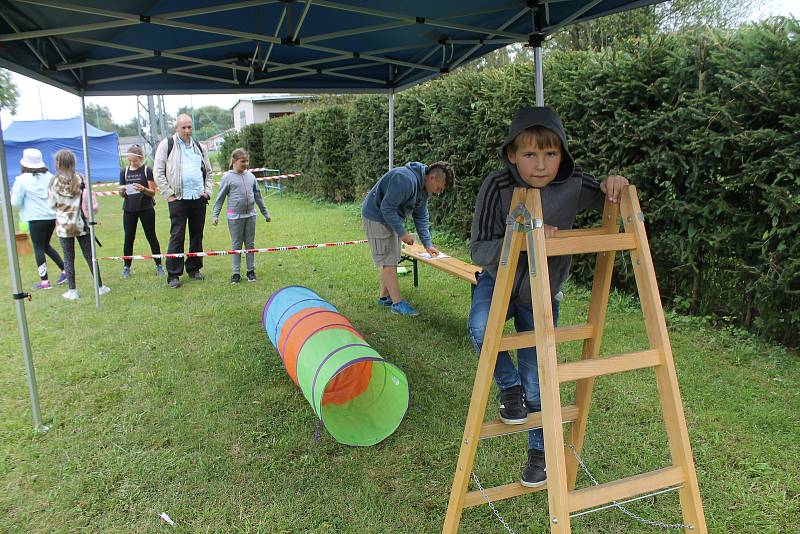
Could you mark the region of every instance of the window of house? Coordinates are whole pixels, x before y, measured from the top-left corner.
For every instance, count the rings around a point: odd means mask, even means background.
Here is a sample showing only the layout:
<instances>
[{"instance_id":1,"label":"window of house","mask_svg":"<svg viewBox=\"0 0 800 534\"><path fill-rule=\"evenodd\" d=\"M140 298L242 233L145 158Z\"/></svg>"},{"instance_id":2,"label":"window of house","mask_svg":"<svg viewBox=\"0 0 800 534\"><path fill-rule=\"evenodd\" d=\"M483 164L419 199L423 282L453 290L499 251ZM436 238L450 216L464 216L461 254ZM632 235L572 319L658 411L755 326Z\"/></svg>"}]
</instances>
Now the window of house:
<instances>
[{"instance_id":1,"label":"window of house","mask_svg":"<svg viewBox=\"0 0 800 534\"><path fill-rule=\"evenodd\" d=\"M246 111L244 110L240 110L239 115L240 123L240 127L247 125L246 115Z\"/></svg>"}]
</instances>

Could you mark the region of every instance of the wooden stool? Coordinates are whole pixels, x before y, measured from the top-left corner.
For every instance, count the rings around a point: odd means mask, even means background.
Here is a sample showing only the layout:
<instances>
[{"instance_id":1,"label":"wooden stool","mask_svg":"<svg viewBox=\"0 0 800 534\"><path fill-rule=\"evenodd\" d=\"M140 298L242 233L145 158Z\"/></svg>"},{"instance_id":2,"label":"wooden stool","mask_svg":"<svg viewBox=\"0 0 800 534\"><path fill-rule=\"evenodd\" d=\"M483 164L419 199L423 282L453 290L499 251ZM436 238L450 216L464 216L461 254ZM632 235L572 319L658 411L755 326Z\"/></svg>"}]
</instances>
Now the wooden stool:
<instances>
[{"instance_id":1,"label":"wooden stool","mask_svg":"<svg viewBox=\"0 0 800 534\"><path fill-rule=\"evenodd\" d=\"M16 251L18 256L30 255L32 252L32 246L29 238L29 234L24 232L15 232L16 244Z\"/></svg>"}]
</instances>

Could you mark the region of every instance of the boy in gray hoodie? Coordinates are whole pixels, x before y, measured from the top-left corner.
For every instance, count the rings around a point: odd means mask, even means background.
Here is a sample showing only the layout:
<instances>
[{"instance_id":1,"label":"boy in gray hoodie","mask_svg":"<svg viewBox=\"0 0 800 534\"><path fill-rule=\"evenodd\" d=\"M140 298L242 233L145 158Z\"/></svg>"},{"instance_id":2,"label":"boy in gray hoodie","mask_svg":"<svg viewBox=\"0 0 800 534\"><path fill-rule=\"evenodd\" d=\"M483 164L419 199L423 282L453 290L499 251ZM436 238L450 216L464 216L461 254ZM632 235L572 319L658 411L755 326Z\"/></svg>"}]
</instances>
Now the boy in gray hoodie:
<instances>
[{"instance_id":1,"label":"boy in gray hoodie","mask_svg":"<svg viewBox=\"0 0 800 534\"><path fill-rule=\"evenodd\" d=\"M476 350L480 352L484 337L513 190L518 187L540 188L546 236L553 237L559 229L572 229L576 213L586 209L602 209L606 195L613 202L617 202L628 181L624 176L612 175L601 183L578 168L569 152L564 128L557 113L549 107L526 107L517 110L510 126L508 135L498 154L505 169L488 175L478 193L471 229L470 253L474 262L483 268L474 292L469 318L469 333ZM500 419L507 424L525 424L528 413L541 411L536 348L532 347L517 350L518 369L507 351L498 353L494 377L500 391ZM514 317L516 332L534 331L530 281L527 269L527 258L524 251L515 272L507 319ZM528 432L528 461L521 477L521 484L528 487L540 486L546 482L543 433L540 428ZM561 287L569 274L571 256L548 257L554 324L558 319Z\"/></svg>"},{"instance_id":2,"label":"boy in gray hoodie","mask_svg":"<svg viewBox=\"0 0 800 534\"><path fill-rule=\"evenodd\" d=\"M254 175L247 170L249 163L249 155L243 148L236 148L231 155L230 169L223 177L218 195L213 208L212 223L216 227L223 202L228 197L227 219L233 249L240 250L244 244L244 249L252 249L256 247L254 243L256 224L256 214L255 207L257 206L267 222L271 222L271 218L262 198ZM232 269L231 284L238 284L241 280L240 272L241 254L234 254L232 258ZM254 266L254 252L246 253L247 270L246 275L248 282L256 282Z\"/></svg>"}]
</instances>

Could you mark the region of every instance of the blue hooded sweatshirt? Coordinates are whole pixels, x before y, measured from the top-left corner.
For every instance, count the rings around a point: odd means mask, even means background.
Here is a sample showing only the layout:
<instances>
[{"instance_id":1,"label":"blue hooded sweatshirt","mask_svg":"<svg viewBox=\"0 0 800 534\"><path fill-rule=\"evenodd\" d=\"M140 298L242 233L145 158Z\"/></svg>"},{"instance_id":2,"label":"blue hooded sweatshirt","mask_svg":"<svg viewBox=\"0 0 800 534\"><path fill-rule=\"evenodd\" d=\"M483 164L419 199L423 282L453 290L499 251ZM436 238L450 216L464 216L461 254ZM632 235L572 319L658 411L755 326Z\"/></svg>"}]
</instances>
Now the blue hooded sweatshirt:
<instances>
[{"instance_id":1,"label":"blue hooded sweatshirt","mask_svg":"<svg viewBox=\"0 0 800 534\"><path fill-rule=\"evenodd\" d=\"M405 165L391 170L381 177L366 196L362 206L362 218L387 224L400 238L407 233L404 227L404 220L410 213L421 242L427 248L432 246L429 225L428 199L429 195L425 188L425 176L429 170L425 164L417 162L410 162Z\"/></svg>"}]
</instances>

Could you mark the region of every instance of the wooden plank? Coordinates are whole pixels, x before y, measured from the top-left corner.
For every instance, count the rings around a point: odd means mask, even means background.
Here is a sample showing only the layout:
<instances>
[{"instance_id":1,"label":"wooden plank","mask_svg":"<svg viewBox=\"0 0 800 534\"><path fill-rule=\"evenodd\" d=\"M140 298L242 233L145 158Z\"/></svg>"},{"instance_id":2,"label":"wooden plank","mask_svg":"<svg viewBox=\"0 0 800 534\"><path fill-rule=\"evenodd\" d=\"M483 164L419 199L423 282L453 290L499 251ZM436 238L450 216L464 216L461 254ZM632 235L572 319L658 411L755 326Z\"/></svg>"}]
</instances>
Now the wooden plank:
<instances>
[{"instance_id":1,"label":"wooden plank","mask_svg":"<svg viewBox=\"0 0 800 534\"><path fill-rule=\"evenodd\" d=\"M537 487L527 487L518 482L483 489L489 499L492 502L540 491L547 489L547 483ZM472 507L487 503L480 491L471 491L465 495L464 502L464 507Z\"/></svg>"},{"instance_id":2,"label":"wooden plank","mask_svg":"<svg viewBox=\"0 0 800 534\"><path fill-rule=\"evenodd\" d=\"M529 413L526 423L519 425L508 425L499 420L484 422L479 439L483 439L500 436L521 432L536 428L542 428L542 417L541 412ZM567 423L573 421L578 415L578 408L573 405L562 406L562 422Z\"/></svg>"},{"instance_id":3,"label":"wooden plank","mask_svg":"<svg viewBox=\"0 0 800 534\"><path fill-rule=\"evenodd\" d=\"M562 327L555 328L555 339L556 343L560 343L585 339L592 337L594 329L591 325L587 324ZM532 347L536 345L536 338L535 331L528 331L511 334L504 336L500 345L500 350L513 350L523 348Z\"/></svg>"},{"instance_id":4,"label":"wooden plank","mask_svg":"<svg viewBox=\"0 0 800 534\"><path fill-rule=\"evenodd\" d=\"M569 492L569 512L574 512L603 505L614 501L623 500L635 496L682 484L684 480L681 468L674 466L666 468L574 491Z\"/></svg>"},{"instance_id":5,"label":"wooden plank","mask_svg":"<svg viewBox=\"0 0 800 534\"><path fill-rule=\"evenodd\" d=\"M422 245L416 244L411 246L404 245L402 251L402 255L412 258L431 266L470 283L476 284L476 275L482 271L482 268L471 264L457 258L451 257L436 259L428 258L424 256L427 252Z\"/></svg>"},{"instance_id":6,"label":"wooden plank","mask_svg":"<svg viewBox=\"0 0 800 534\"><path fill-rule=\"evenodd\" d=\"M622 233L584 237L559 237L557 232L556 237L546 240L547 257L577 254L583 254L636 249L636 241L633 235Z\"/></svg>"},{"instance_id":7,"label":"wooden plank","mask_svg":"<svg viewBox=\"0 0 800 534\"><path fill-rule=\"evenodd\" d=\"M572 381L639 369L653 367L661 364L661 354L659 350L649 350L620 354L614 356L603 358L588 359L560 364L558 369L560 382Z\"/></svg>"}]
</instances>

